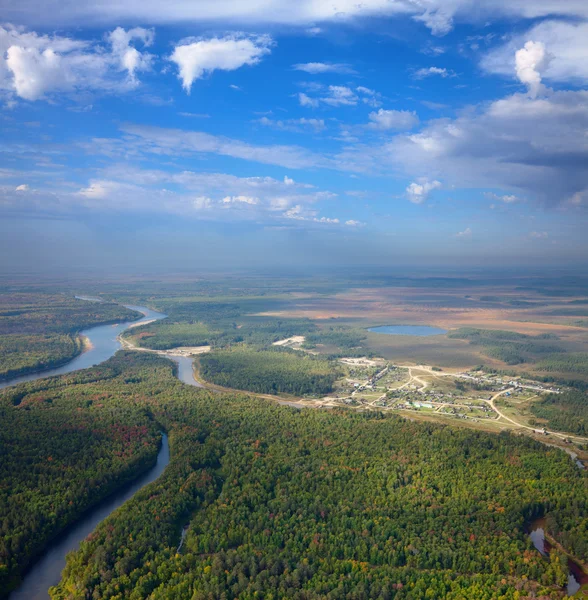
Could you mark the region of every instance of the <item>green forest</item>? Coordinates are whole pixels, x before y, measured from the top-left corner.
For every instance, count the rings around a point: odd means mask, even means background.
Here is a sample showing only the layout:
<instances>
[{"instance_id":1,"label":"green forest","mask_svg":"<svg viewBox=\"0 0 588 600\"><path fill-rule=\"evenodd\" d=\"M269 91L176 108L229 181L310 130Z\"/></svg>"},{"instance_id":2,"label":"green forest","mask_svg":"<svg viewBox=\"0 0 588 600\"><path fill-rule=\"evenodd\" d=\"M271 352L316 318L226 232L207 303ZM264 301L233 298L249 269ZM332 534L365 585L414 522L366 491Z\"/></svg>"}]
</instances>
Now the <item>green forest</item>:
<instances>
[{"instance_id":1,"label":"green forest","mask_svg":"<svg viewBox=\"0 0 588 600\"><path fill-rule=\"evenodd\" d=\"M509 365L514 365L524 363L533 363L547 354L563 353L564 349L556 343L559 338L551 334L544 334L533 336L510 331L481 329L464 327L448 334L448 338L468 340L471 345L483 346L485 355L499 360ZM567 356L562 360L567 361Z\"/></svg>"},{"instance_id":2,"label":"green forest","mask_svg":"<svg viewBox=\"0 0 588 600\"><path fill-rule=\"evenodd\" d=\"M335 381L342 373L335 363L296 351L285 349L262 350L258 351L250 347L238 346L227 350L217 351L199 357L199 371L204 380L225 387L267 394L285 393L298 396L311 395L323 395L331 392Z\"/></svg>"},{"instance_id":3,"label":"green forest","mask_svg":"<svg viewBox=\"0 0 588 600\"><path fill-rule=\"evenodd\" d=\"M32 372L58 366L70 360L82 351L82 345L77 333L83 329L96 325L136 320L142 316L138 313L127 309L123 306L113 303L89 302L61 294L27 293L0 294L0 381Z\"/></svg>"},{"instance_id":4,"label":"green forest","mask_svg":"<svg viewBox=\"0 0 588 600\"><path fill-rule=\"evenodd\" d=\"M588 436L588 399L586 394L578 391L571 391L560 394L550 394L531 404L530 409L532 414L541 419L545 419L549 428L554 430L568 432L583 436Z\"/></svg>"},{"instance_id":5,"label":"green forest","mask_svg":"<svg viewBox=\"0 0 588 600\"><path fill-rule=\"evenodd\" d=\"M168 433L172 460L162 476L105 520L68 560L62 582L50 592L53 600L100 598L132 599L279 598L516 599L530 596L563 598L560 586L566 581L565 558L554 552L548 561L534 551L524 527L536 517L548 516L550 532L580 558L587 560L587 478L564 453L520 436L487 434L432 424L421 424L374 412L299 410L241 394L215 394L184 385L174 377L174 364L156 356L122 352L101 366L61 377L22 385L0 393L2 454L0 586L4 593L35 553L92 502L104 487L114 487L154 462L161 429ZM187 535L179 553L180 531L188 524ZM32 430L35 443L22 444Z\"/></svg>"}]
</instances>

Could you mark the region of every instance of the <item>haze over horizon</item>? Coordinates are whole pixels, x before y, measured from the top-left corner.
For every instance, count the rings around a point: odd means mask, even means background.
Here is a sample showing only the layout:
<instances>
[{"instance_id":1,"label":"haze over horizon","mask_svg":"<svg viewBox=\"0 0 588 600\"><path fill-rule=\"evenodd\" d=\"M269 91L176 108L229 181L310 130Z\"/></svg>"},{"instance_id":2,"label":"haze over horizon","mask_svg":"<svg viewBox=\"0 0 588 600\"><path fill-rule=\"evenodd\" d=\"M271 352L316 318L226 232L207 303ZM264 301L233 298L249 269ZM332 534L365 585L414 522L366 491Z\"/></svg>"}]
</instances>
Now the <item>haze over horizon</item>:
<instances>
[{"instance_id":1,"label":"haze over horizon","mask_svg":"<svg viewBox=\"0 0 588 600\"><path fill-rule=\"evenodd\" d=\"M588 3L571 0L480 0L373 0L326 3L319 0L243 2L237 0L78 2L0 0L0 125L2 134L0 172L0 268L4 273L79 270L133 272L216 268L391 265L425 267L583 267L588 253Z\"/></svg>"}]
</instances>

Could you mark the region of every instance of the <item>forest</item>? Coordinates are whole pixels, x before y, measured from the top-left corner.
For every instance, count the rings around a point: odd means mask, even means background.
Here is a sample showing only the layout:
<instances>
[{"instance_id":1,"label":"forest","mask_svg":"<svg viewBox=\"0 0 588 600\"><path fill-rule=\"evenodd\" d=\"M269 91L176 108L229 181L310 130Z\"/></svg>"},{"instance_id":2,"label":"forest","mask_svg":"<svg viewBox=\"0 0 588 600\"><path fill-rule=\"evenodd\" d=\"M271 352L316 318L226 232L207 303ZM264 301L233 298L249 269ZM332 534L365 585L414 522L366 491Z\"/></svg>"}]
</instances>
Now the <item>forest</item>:
<instances>
[{"instance_id":1,"label":"forest","mask_svg":"<svg viewBox=\"0 0 588 600\"><path fill-rule=\"evenodd\" d=\"M221 350L202 355L199 359L199 372L203 379L224 387L268 394L286 393L298 396L311 395L323 395L330 392L336 379L342 374L335 363L296 351L280 348L269 350L258 350L244 346L237 346L227 350Z\"/></svg>"},{"instance_id":2,"label":"forest","mask_svg":"<svg viewBox=\"0 0 588 600\"><path fill-rule=\"evenodd\" d=\"M468 340L470 344L484 346L484 353L488 356L499 360L509 365L515 365L528 362L533 363L544 354L553 354L564 351L562 347L557 345L558 337L552 334L544 334L533 336L510 331L480 329L468 327L464 327L448 334L448 338ZM567 356L562 360L567 360Z\"/></svg>"},{"instance_id":3,"label":"forest","mask_svg":"<svg viewBox=\"0 0 588 600\"><path fill-rule=\"evenodd\" d=\"M80 330L96 325L136 320L141 317L140 313L129 310L119 304L92 302L75 299L72 295L39 293L0 293L0 381L32 372L58 366L70 360L82 351L82 345L78 335Z\"/></svg>"},{"instance_id":4,"label":"forest","mask_svg":"<svg viewBox=\"0 0 588 600\"><path fill-rule=\"evenodd\" d=\"M547 427L554 430L572 433L583 436L588 436L588 400L586 394L579 391L570 391L560 394L550 394L534 402L530 406L530 411L538 418L547 420Z\"/></svg>"},{"instance_id":5,"label":"forest","mask_svg":"<svg viewBox=\"0 0 588 600\"><path fill-rule=\"evenodd\" d=\"M0 395L2 446L2 591L50 536L57 535L105 482L117 483L153 463L161 429L169 434L171 461L163 475L105 520L68 560L62 582L50 592L53 600L97 598L141 599L228 598L380 598L517 599L532 595L562 598L566 558L555 553L549 562L534 550L524 529L528 521L548 515L554 536L586 561L586 475L562 452L521 436L487 434L432 424L422 424L374 412L299 410L241 394L215 394L184 385L174 377L174 364L156 356L122 352L99 367L6 390ZM20 446L30 429L38 443ZM182 549L177 551L183 526L189 525ZM38 531L47 531L39 543Z\"/></svg>"}]
</instances>

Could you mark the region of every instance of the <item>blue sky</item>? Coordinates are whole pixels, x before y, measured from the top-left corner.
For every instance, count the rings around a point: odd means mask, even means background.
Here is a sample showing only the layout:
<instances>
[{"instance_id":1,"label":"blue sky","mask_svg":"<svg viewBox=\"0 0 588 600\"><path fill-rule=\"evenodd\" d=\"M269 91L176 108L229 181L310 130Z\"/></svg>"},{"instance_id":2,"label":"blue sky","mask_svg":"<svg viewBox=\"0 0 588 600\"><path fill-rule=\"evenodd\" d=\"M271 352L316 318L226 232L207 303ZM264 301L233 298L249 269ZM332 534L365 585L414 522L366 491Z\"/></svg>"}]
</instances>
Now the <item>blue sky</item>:
<instances>
[{"instance_id":1,"label":"blue sky","mask_svg":"<svg viewBox=\"0 0 588 600\"><path fill-rule=\"evenodd\" d=\"M106 2L0 1L0 12L7 21L0 27L0 245L5 270L94 265L168 265L179 257L183 265L334 264L572 264L585 262L588 189L588 3L576 0L480 0L367 0L363 3L271 0L195 0Z\"/></svg>"}]
</instances>

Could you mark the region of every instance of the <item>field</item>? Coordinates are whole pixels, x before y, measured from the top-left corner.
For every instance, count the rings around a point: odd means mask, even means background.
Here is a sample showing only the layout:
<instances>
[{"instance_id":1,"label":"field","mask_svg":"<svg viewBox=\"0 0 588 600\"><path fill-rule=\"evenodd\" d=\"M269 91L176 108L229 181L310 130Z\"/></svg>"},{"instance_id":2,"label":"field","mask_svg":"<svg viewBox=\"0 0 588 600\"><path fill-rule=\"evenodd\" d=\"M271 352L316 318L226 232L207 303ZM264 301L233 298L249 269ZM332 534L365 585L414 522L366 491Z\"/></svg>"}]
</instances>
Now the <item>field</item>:
<instances>
[{"instance_id":1,"label":"field","mask_svg":"<svg viewBox=\"0 0 588 600\"><path fill-rule=\"evenodd\" d=\"M168 431L173 459L162 480L116 514L71 556L61 584L50 592L55 600L73 597L185 597L253 596L280 585L291 597L323 597L332 586L356 597L390 596L392 579L396 597L494 597L519 598L514 589L560 599L567 572L560 553L549 563L532 550L524 526L531 519L548 515L550 535L578 560L587 562L584 509L585 478L576 461L588 461L588 435L586 431L588 330L580 326L586 293L564 288L554 297L545 288L475 280L332 281L281 280L254 276L246 281L171 281L157 290L147 283L117 284L97 281L82 291L111 302L81 304L72 297L78 289L58 296L53 289L37 290L39 306L13 306L4 323L36 323L18 335L76 335L82 327L125 312L116 302L149 306L169 315L167 319L133 327L122 337L124 352L96 368L11 389L0 396L4 444L7 450L0 503L14 507L10 489L25 490L22 509L6 508L0 557L8 567L0 572L0 589L12 586L37 553L87 507L153 462L159 431ZM386 324L434 325L448 333L427 337L373 334L367 328ZM198 378L210 391L181 384L165 355L194 356ZM19 443L32 430L40 443ZM517 481L517 500L503 480ZM181 553L177 538L182 527L187 532ZM57 349L49 347L49 357L57 359ZM20 474L23 461L32 468Z\"/></svg>"}]
</instances>

